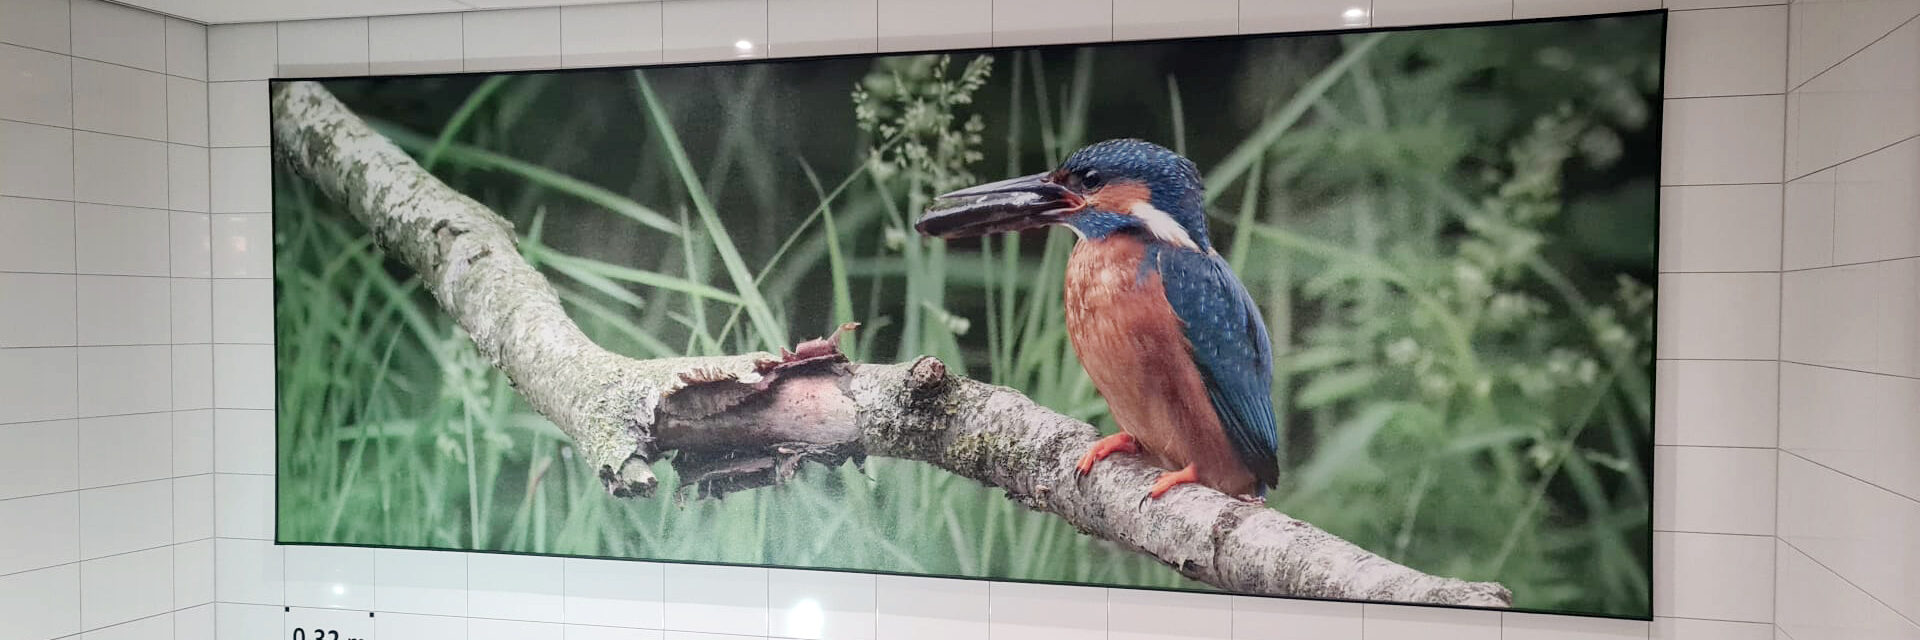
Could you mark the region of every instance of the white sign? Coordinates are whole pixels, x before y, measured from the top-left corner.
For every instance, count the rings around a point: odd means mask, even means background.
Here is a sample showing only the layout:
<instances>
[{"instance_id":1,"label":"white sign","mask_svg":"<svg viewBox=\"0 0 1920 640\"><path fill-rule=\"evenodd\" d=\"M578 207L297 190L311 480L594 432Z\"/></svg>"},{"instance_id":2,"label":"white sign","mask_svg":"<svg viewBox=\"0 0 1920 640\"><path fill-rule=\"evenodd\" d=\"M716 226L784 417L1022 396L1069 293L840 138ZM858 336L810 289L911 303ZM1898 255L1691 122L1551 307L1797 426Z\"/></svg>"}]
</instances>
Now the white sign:
<instances>
[{"instance_id":1,"label":"white sign","mask_svg":"<svg viewBox=\"0 0 1920 640\"><path fill-rule=\"evenodd\" d=\"M286 629L280 640L373 640L374 623L369 612L337 609L297 608L289 608L284 618Z\"/></svg>"}]
</instances>

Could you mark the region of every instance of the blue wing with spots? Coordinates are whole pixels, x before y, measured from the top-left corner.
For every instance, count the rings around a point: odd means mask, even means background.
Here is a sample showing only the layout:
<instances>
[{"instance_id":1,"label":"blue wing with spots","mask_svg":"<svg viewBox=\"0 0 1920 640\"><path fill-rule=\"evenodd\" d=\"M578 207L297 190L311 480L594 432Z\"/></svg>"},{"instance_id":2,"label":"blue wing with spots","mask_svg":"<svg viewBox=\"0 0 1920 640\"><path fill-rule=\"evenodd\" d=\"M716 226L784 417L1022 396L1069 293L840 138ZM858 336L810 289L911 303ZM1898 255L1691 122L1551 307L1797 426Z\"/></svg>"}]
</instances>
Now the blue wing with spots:
<instances>
[{"instance_id":1,"label":"blue wing with spots","mask_svg":"<svg viewBox=\"0 0 1920 640\"><path fill-rule=\"evenodd\" d=\"M1217 254L1156 247L1154 258L1162 272L1162 280L1169 302L1184 324L1184 332L1193 349L1193 356L1205 380L1213 406L1236 454L1265 488L1278 485L1278 434L1271 400L1272 368L1271 344L1261 313L1245 286L1235 277L1227 263Z\"/></svg>"}]
</instances>

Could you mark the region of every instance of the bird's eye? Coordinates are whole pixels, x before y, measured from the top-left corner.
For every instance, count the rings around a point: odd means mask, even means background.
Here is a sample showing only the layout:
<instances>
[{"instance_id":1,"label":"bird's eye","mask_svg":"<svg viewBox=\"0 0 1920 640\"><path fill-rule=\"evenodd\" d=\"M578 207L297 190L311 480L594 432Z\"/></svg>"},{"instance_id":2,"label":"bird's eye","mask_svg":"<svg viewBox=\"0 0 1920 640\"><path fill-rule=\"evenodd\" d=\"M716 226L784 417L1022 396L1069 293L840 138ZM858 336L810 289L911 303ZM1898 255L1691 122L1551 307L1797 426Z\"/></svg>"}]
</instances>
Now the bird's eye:
<instances>
[{"instance_id":1,"label":"bird's eye","mask_svg":"<svg viewBox=\"0 0 1920 640\"><path fill-rule=\"evenodd\" d=\"M1100 187L1103 183L1103 177L1096 171L1089 170L1079 180L1081 187L1085 189L1095 189Z\"/></svg>"}]
</instances>

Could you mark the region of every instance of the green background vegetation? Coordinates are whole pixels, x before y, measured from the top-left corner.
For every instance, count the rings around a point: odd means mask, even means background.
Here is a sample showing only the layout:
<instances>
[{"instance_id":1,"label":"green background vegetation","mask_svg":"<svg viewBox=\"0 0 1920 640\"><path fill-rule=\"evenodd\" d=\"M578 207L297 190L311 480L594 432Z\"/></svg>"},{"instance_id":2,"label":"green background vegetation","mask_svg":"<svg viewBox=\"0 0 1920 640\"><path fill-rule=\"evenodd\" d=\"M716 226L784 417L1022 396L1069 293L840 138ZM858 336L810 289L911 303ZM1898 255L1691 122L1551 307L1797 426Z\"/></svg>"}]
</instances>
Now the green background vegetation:
<instances>
[{"instance_id":1,"label":"green background vegetation","mask_svg":"<svg viewBox=\"0 0 1920 640\"><path fill-rule=\"evenodd\" d=\"M1144 137L1188 154L1205 172L1214 239L1264 307L1276 348L1275 404L1281 416L1284 479L1268 503L1399 562L1433 573L1506 583L1520 608L1634 616L1649 615L1652 315L1662 15L1508 26L588 72L327 81L329 88L449 184L516 222L524 256L549 276L574 318L602 345L637 358L772 349L860 320L850 355L884 363L932 353L967 375L1018 388L1050 408L1113 429L1064 334L1060 288L1072 236L1064 230L950 244L913 235L909 225L936 192L1050 167L1082 144L1114 137ZM999 493L918 463L874 458L863 469L810 467L789 485L712 498L611 499L552 425L530 411L431 300L414 274L381 256L362 227L284 168L275 179L280 540L631 557L1203 589L1163 566L1006 501ZM669 464L658 465L665 488L678 484Z\"/></svg>"}]
</instances>

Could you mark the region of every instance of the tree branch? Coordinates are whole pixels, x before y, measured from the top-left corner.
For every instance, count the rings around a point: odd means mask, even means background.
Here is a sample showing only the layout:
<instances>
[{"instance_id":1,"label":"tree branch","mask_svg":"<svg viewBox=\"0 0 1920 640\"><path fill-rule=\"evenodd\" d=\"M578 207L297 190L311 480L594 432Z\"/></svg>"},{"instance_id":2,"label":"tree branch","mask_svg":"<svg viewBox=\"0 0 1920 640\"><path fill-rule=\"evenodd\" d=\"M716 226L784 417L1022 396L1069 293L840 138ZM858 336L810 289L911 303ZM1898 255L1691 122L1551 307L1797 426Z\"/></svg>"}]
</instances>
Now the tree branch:
<instances>
[{"instance_id":1,"label":"tree branch","mask_svg":"<svg viewBox=\"0 0 1920 640\"><path fill-rule=\"evenodd\" d=\"M931 358L895 365L850 364L839 355L836 338L805 343L794 353L637 360L610 353L591 342L567 316L551 286L517 254L511 223L442 183L369 127L317 83L279 84L272 97L278 158L348 208L389 255L419 272L435 299L535 409L566 431L615 496L651 496L658 483L649 465L667 451L683 480L705 496L781 483L806 462L838 464L872 455L921 461L1006 491L1009 498L1033 509L1055 514L1082 531L1150 555L1195 580L1234 592L1338 599L1506 607L1512 596L1503 586L1427 575L1382 558L1304 522L1193 484L1177 488L1158 501L1142 499L1159 470L1124 456L1110 459L1083 478L1073 465L1098 436L1094 427L1038 406L1015 390L948 375L943 364Z\"/></svg>"}]
</instances>

